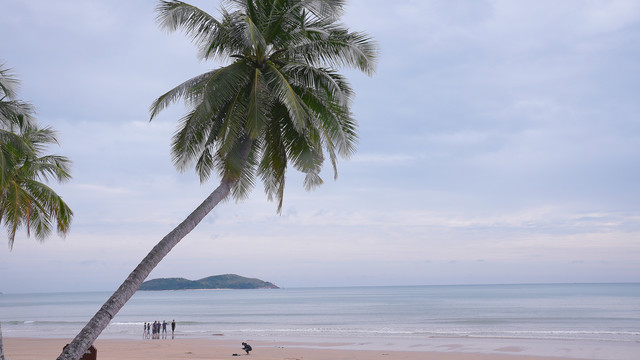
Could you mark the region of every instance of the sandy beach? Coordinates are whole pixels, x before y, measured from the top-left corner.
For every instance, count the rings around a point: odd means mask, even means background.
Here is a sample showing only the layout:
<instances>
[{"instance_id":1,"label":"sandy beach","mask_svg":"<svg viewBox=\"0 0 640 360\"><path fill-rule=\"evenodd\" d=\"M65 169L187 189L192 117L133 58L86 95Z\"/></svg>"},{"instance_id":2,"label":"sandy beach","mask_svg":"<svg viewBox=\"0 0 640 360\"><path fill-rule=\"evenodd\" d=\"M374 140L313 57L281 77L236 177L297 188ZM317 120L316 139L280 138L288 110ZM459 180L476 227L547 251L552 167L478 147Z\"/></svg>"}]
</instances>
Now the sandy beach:
<instances>
[{"instance_id":1,"label":"sandy beach","mask_svg":"<svg viewBox=\"0 0 640 360\"><path fill-rule=\"evenodd\" d=\"M540 360L577 359L562 357L542 357L517 354L517 349L502 349L504 354L497 353L485 354L456 352L454 348L440 352L402 351L346 350L333 349L330 344L275 343L251 342L254 349L249 356L245 355L237 341L198 339L152 340L108 340L96 340L97 360L146 360L150 359L159 360L202 360L237 359L241 357L248 357L253 360L403 360ZM5 354L7 360L51 360L57 357L68 340L63 339L15 338L4 338Z\"/></svg>"}]
</instances>

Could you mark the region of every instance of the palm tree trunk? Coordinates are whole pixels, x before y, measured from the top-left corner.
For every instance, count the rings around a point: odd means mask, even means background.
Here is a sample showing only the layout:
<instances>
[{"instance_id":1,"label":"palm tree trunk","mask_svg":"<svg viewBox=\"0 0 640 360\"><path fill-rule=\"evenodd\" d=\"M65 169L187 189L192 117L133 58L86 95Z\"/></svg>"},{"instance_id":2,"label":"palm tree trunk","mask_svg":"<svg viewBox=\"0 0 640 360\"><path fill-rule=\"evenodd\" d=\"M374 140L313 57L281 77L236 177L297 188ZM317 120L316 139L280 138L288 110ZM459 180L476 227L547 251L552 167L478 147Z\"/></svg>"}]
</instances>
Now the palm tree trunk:
<instances>
[{"instance_id":1,"label":"palm tree trunk","mask_svg":"<svg viewBox=\"0 0 640 360\"><path fill-rule=\"evenodd\" d=\"M221 180L220 185L180 224L160 241L131 273L122 284L60 355L56 360L78 360L93 343L117 313L135 293L146 278L157 265L172 249L183 238L196 227L205 216L221 201L227 197L236 180L226 177Z\"/></svg>"},{"instance_id":2,"label":"palm tree trunk","mask_svg":"<svg viewBox=\"0 0 640 360\"><path fill-rule=\"evenodd\" d=\"M4 353L4 351L2 337L1 322L0 325L0 360L5 360Z\"/></svg>"}]
</instances>

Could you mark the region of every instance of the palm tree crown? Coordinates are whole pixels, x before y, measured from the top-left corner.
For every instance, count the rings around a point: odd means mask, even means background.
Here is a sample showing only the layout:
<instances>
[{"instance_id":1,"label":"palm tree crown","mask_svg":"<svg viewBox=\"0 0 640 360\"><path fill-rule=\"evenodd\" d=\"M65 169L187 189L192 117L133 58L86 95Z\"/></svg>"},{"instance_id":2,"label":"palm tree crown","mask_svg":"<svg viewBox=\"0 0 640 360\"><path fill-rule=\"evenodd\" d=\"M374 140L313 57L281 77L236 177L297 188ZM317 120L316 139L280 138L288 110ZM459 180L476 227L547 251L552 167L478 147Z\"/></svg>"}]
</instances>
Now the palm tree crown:
<instances>
[{"instance_id":1,"label":"palm tree crown","mask_svg":"<svg viewBox=\"0 0 640 360\"><path fill-rule=\"evenodd\" d=\"M42 241L50 234L54 224L59 234L64 235L69 229L73 213L59 195L43 182L54 179L60 182L70 179L70 162L66 157L55 155L42 155L48 145L57 143L56 134L51 128L39 128L33 117L35 111L31 105L16 99L15 88L18 83L9 70L0 65L0 222L7 230L10 249L13 245L17 230L24 227L29 235L33 232L38 240Z\"/></svg>"},{"instance_id":2,"label":"palm tree crown","mask_svg":"<svg viewBox=\"0 0 640 360\"><path fill-rule=\"evenodd\" d=\"M349 157L355 150L357 124L350 111L353 92L347 80L333 69L346 66L356 68L370 75L374 72L377 46L366 34L350 31L338 21L345 1L331 0L231 0L223 2L230 8L222 7L220 20L191 5L178 1L162 1L157 9L158 20L163 27L171 31L182 29L198 46L201 59L214 59L230 63L188 80L158 98L151 106L151 120L170 103L184 99L190 110L181 120L172 144L172 155L176 166L182 171L194 165L202 181L206 181L214 170L224 179L229 179L233 182L232 194L236 199L245 197L253 187L256 175L261 179L269 199L276 199L281 211L287 165L291 163L294 168L306 174L305 188L310 189L322 183L320 173L326 154L333 165L335 178L337 157Z\"/></svg>"}]
</instances>

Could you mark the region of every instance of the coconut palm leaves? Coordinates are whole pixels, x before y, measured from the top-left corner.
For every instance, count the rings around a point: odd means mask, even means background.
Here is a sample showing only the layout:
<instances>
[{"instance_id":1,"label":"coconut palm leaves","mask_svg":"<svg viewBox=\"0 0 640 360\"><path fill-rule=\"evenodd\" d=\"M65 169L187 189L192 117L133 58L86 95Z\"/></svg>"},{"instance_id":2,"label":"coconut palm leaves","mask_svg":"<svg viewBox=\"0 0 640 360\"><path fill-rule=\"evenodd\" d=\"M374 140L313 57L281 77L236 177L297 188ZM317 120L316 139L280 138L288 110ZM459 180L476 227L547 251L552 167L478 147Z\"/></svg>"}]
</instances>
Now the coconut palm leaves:
<instances>
[{"instance_id":1,"label":"coconut palm leaves","mask_svg":"<svg viewBox=\"0 0 640 360\"><path fill-rule=\"evenodd\" d=\"M173 102L184 100L190 110L181 120L173 140L172 151L174 162L179 169L184 170L194 166L202 181L207 180L213 171L234 179L233 196L241 199L253 188L256 177L261 179L269 199L276 199L281 210L287 168L289 164L306 175L304 186L310 189L322 183L320 174L325 157L329 158L337 177L337 157L349 157L355 150L357 124L350 111L353 92L347 81L333 68L347 66L373 74L377 52L376 44L365 34L350 31L338 22L344 1L281 0L269 1L225 1L229 8L222 8L220 19L216 19L194 6L178 1L162 1L157 9L159 24L170 31L181 29L197 44L201 59L215 59L231 63L190 79L161 96L151 105L151 119ZM250 149L246 158L238 155L243 143Z\"/></svg>"},{"instance_id":2,"label":"coconut palm leaves","mask_svg":"<svg viewBox=\"0 0 640 360\"><path fill-rule=\"evenodd\" d=\"M4 64L0 64L0 125L4 131L4 129L20 126L25 126L33 123L33 118L34 108L29 104L19 100L16 97L16 91L20 81L11 73L10 69L5 68Z\"/></svg>"},{"instance_id":3,"label":"coconut palm leaves","mask_svg":"<svg viewBox=\"0 0 640 360\"><path fill-rule=\"evenodd\" d=\"M257 179L261 180L269 199L278 200L278 211L282 206L286 172L289 165L306 174L305 187L309 189L322 183L320 172L326 155L331 161L335 173L337 158L350 156L355 150L357 122L351 117L350 108L353 92L346 79L335 71L335 66L350 66L370 74L374 69L377 47L366 35L352 32L336 22L343 7L343 0L236 0L223 2L230 8L222 8L219 20L191 5L178 1L161 1L157 9L159 24L169 31L182 30L197 44L201 59L216 59L226 64L188 80L156 99L150 109L151 119L168 106L183 99L189 110L180 120L171 148L174 163L180 171L194 167L203 182L213 174L220 176L220 184L191 214L156 245L59 356L58 360L78 359L131 297L153 269L171 249L199 224L206 215L230 194L237 199L247 196Z\"/></svg>"},{"instance_id":4,"label":"coconut palm leaves","mask_svg":"<svg viewBox=\"0 0 640 360\"><path fill-rule=\"evenodd\" d=\"M63 199L42 181L56 180L60 182L70 179L69 170L70 162L67 158L56 155L42 155L49 144L57 144L55 132L50 128L39 128L33 118L34 110L32 106L16 99L15 89L17 81L8 70L0 65L0 223L6 228L10 249L13 245L16 233L20 228L25 228L28 235L34 234L37 240L43 241L54 228L62 235L68 231L73 214Z\"/></svg>"},{"instance_id":5,"label":"coconut palm leaves","mask_svg":"<svg viewBox=\"0 0 640 360\"><path fill-rule=\"evenodd\" d=\"M31 105L20 100L16 99L16 91L19 84L18 80L4 64L0 64L0 143L5 144L9 144L25 152L31 151L21 137L15 132L28 126L34 125L34 120L32 116L35 111ZM5 170L8 160L4 157L7 155L5 151L0 151L0 168ZM3 177L0 182L5 178Z\"/></svg>"}]
</instances>

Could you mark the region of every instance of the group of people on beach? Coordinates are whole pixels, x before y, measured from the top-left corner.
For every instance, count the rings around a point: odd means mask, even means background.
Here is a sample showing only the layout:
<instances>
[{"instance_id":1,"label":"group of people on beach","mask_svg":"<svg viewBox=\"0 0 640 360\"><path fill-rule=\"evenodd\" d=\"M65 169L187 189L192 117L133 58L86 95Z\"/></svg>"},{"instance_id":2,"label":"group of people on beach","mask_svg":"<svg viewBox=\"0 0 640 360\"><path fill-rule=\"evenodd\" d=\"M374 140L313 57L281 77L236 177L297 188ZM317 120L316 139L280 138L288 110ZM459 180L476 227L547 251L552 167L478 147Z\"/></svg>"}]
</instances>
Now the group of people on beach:
<instances>
[{"instance_id":1,"label":"group of people on beach","mask_svg":"<svg viewBox=\"0 0 640 360\"><path fill-rule=\"evenodd\" d=\"M156 321L152 323L144 322L143 335L144 339L167 339L167 322L163 320L162 322ZM171 330L172 340L174 337L174 335L176 324L174 319L171 323Z\"/></svg>"}]
</instances>

